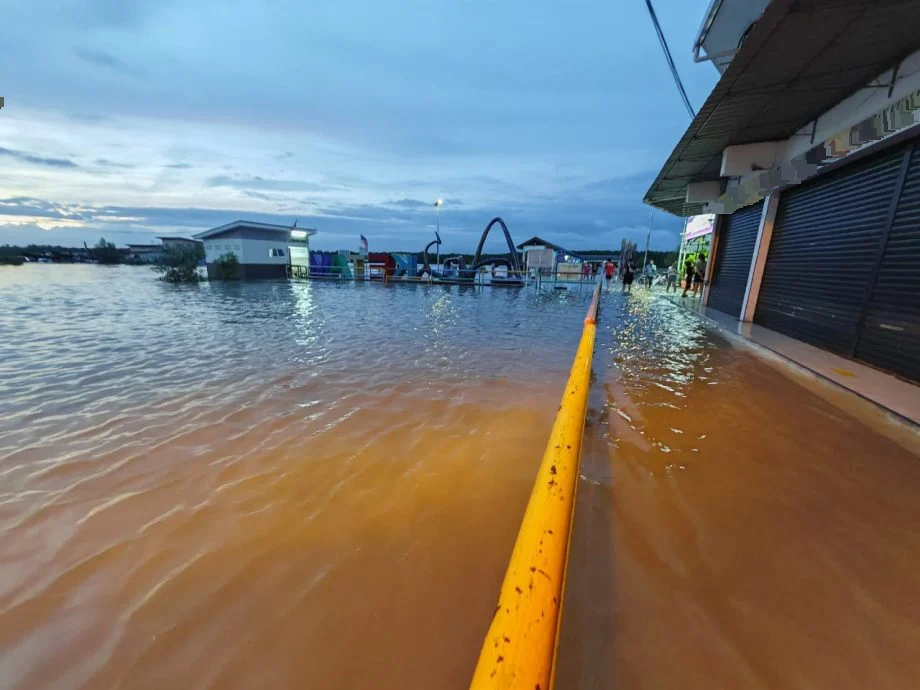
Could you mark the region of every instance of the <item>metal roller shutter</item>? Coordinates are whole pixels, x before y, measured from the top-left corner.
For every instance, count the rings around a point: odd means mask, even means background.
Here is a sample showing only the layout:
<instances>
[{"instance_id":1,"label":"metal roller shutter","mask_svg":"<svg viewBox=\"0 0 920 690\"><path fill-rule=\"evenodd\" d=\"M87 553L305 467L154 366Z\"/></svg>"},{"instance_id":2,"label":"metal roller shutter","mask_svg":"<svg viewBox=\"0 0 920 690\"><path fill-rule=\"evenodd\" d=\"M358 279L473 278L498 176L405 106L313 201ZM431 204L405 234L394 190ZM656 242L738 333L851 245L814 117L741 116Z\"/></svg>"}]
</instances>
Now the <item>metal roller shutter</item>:
<instances>
[{"instance_id":1,"label":"metal roller shutter","mask_svg":"<svg viewBox=\"0 0 920 690\"><path fill-rule=\"evenodd\" d=\"M880 244L888 221L902 160L903 148L884 152L783 192L781 197L754 318L757 324L847 356L852 356L856 345L859 320Z\"/></svg>"},{"instance_id":2,"label":"metal roller shutter","mask_svg":"<svg viewBox=\"0 0 920 690\"><path fill-rule=\"evenodd\" d=\"M724 219L717 243L709 296L708 306L736 317L740 317L762 213L763 201L751 206L740 209Z\"/></svg>"},{"instance_id":3,"label":"metal roller shutter","mask_svg":"<svg viewBox=\"0 0 920 690\"><path fill-rule=\"evenodd\" d=\"M884 244L876 279L868 301L856 351L858 358L916 381L920 381L920 144L915 143L911 149L909 165L899 197L892 224Z\"/></svg>"}]
</instances>

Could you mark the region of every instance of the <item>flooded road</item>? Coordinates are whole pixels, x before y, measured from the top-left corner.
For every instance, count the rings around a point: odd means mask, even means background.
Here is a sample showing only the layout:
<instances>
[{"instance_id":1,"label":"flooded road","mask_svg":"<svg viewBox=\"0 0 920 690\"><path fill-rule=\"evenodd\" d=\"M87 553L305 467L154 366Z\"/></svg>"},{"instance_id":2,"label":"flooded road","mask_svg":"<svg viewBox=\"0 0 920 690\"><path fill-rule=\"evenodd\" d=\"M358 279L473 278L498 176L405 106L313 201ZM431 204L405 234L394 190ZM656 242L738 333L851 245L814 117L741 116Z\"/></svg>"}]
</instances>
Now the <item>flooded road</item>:
<instances>
[{"instance_id":1,"label":"flooded road","mask_svg":"<svg viewBox=\"0 0 920 690\"><path fill-rule=\"evenodd\" d=\"M311 283L215 284L183 289L158 283L146 269L81 266L27 266L0 271L0 688L400 688L467 687L580 333L587 295L539 296L527 291ZM559 688L906 688L920 675L920 596L914 582L920 559L920 470L917 456L702 328L692 316L638 292L628 298L612 293L603 301L563 634Z\"/></svg>"},{"instance_id":2,"label":"flooded road","mask_svg":"<svg viewBox=\"0 0 920 690\"><path fill-rule=\"evenodd\" d=\"M579 493L558 687L653 689L903 689L917 686L920 671L920 589L916 585L920 561L920 463L915 436L901 435L897 444L719 337L700 328L696 317L642 292L616 304L607 303L595 366L603 385L596 386Z\"/></svg>"}]
</instances>

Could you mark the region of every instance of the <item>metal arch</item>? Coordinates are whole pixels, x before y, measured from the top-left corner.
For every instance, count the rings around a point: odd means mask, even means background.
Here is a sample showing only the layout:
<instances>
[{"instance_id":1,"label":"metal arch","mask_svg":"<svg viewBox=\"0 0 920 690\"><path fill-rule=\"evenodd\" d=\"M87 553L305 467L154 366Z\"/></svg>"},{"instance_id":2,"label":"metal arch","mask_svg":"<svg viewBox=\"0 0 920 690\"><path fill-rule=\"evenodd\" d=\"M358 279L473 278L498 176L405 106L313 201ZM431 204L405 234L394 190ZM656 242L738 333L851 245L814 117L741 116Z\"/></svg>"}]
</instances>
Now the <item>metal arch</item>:
<instances>
[{"instance_id":1,"label":"metal arch","mask_svg":"<svg viewBox=\"0 0 920 690\"><path fill-rule=\"evenodd\" d=\"M488 235L494 225L497 223L501 226L508 246L512 267L515 272L520 272L520 266L516 249L511 238L509 231L504 221L499 217L495 217L489 223L484 230L482 235L474 257L471 269L479 268L481 264L481 253Z\"/></svg>"},{"instance_id":2,"label":"metal arch","mask_svg":"<svg viewBox=\"0 0 920 690\"><path fill-rule=\"evenodd\" d=\"M439 235L436 239L427 244L424 250L424 262L422 272L426 271L431 273L431 269L429 259L429 252L430 248L434 245L442 245Z\"/></svg>"}]
</instances>

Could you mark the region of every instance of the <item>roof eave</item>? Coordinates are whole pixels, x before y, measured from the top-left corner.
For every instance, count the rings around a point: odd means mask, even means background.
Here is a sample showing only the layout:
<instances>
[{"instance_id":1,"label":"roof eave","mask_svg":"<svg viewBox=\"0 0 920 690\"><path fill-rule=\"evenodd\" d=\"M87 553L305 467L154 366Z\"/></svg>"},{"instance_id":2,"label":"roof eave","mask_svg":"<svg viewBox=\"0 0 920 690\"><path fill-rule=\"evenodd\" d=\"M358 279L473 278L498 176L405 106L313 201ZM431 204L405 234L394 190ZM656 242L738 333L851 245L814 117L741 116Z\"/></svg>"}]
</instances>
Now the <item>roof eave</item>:
<instances>
[{"instance_id":1,"label":"roof eave","mask_svg":"<svg viewBox=\"0 0 920 690\"><path fill-rule=\"evenodd\" d=\"M703 211L703 203L686 203L686 188L689 183L720 179L721 154L726 146L787 138L920 47L920 39L910 27L920 15L920 8L909 3L871 4L851 0L829 8L818 2L795 5L794 0L775 0L769 3L690 125L680 139L642 199L645 203L679 216L693 215ZM798 90L814 85L822 73L809 69L820 56L823 70L830 69L835 83L795 108ZM811 44L796 41L788 46L789 38L798 39L816 23L826 31ZM782 67L771 68L778 54L788 58Z\"/></svg>"}]
</instances>

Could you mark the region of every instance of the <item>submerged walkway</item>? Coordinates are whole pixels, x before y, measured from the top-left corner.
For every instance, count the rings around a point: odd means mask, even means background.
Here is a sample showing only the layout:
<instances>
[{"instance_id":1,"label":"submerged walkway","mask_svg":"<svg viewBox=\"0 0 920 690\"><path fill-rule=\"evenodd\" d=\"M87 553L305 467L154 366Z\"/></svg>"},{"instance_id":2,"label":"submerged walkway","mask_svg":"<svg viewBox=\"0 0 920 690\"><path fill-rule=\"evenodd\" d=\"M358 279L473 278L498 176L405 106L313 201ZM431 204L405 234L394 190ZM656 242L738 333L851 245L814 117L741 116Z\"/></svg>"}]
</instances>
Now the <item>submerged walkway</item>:
<instances>
[{"instance_id":1,"label":"submerged walkway","mask_svg":"<svg viewBox=\"0 0 920 690\"><path fill-rule=\"evenodd\" d=\"M689 310L675 308L660 292L634 287L631 295L604 294L599 323L591 400L586 427L559 654L556 689L629 690L740 688L759 690L820 688L897 690L914 685L920 671L920 623L912 613L920 609L917 589L910 582L920 563L920 462L920 435L888 433L895 426L870 403L796 371L778 356L737 345L739 339Z\"/></svg>"},{"instance_id":2,"label":"submerged walkway","mask_svg":"<svg viewBox=\"0 0 920 690\"><path fill-rule=\"evenodd\" d=\"M920 387L857 361L845 358L755 324L743 322L720 311L702 306L700 299L671 294L658 293L663 297L699 315L724 334L741 340L755 349L764 349L813 374L852 393L915 425L920 426Z\"/></svg>"}]
</instances>

